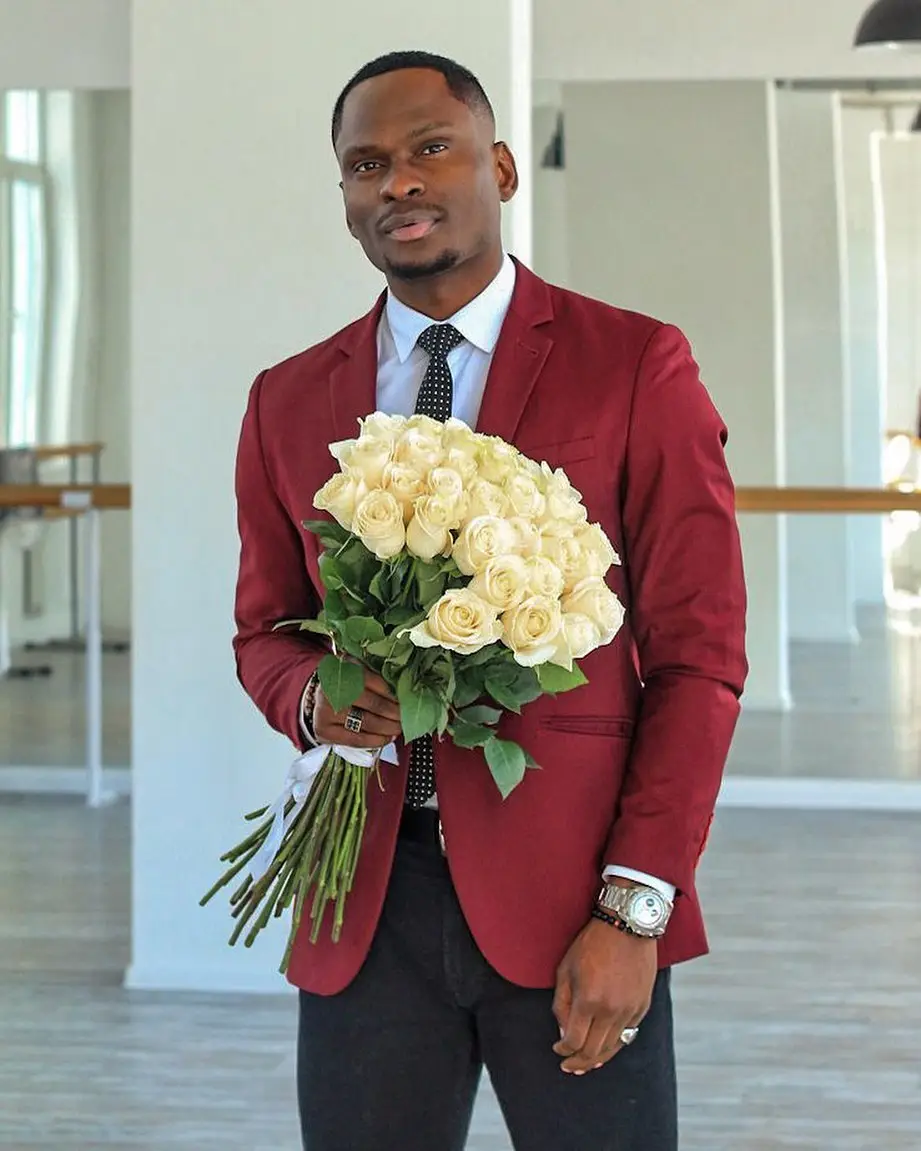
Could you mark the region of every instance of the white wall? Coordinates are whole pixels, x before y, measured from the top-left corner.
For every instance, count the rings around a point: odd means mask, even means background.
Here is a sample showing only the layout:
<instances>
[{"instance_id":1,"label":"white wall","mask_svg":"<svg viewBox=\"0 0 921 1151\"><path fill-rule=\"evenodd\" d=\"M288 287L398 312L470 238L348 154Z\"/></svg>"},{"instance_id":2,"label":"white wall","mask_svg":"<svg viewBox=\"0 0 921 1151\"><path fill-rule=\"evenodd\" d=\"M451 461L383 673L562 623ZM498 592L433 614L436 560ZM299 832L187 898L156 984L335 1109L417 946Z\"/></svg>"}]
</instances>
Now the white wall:
<instances>
[{"instance_id":1,"label":"white wall","mask_svg":"<svg viewBox=\"0 0 921 1151\"><path fill-rule=\"evenodd\" d=\"M130 0L0 0L0 88L123 88L130 82L129 48Z\"/></svg>"},{"instance_id":2,"label":"white wall","mask_svg":"<svg viewBox=\"0 0 921 1151\"><path fill-rule=\"evenodd\" d=\"M843 487L848 483L850 444L850 400L848 343L843 329L847 319L845 230L840 191L843 181L838 98L827 93L780 90L776 96L781 197L781 230L783 251L786 457L789 485ZM847 517L833 515L791 516L788 522L789 623L791 640L856 642L853 579Z\"/></svg>"},{"instance_id":3,"label":"white wall","mask_svg":"<svg viewBox=\"0 0 921 1151\"><path fill-rule=\"evenodd\" d=\"M370 307L382 284L345 230L329 133L330 109L342 85L362 62L409 39L461 57L481 75L495 102L504 135L512 119L513 68L530 58L512 49L510 11L495 0L472 0L459 9L433 11L409 0L328 8L321 37L313 11L300 0L229 4L224 0L150 0L135 7L132 142L134 685L133 985L278 988L279 931L251 952L227 949L228 913L222 902L201 911L196 900L219 872L218 856L241 834L243 812L274 798L284 779L293 748L269 731L236 683L230 642L237 557L232 466L247 392L259 369L320 339ZM529 76L517 77L524 97L515 119L530 118ZM526 175L532 160L525 149L520 161Z\"/></svg>"},{"instance_id":4,"label":"white wall","mask_svg":"<svg viewBox=\"0 0 921 1151\"><path fill-rule=\"evenodd\" d=\"M542 167L543 152L555 132L558 116L562 109L562 93L560 103L552 105L536 105L534 111L533 190L533 269L549 282L566 287L569 282L567 213L566 198L567 179L565 170Z\"/></svg>"},{"instance_id":5,"label":"white wall","mask_svg":"<svg viewBox=\"0 0 921 1151\"><path fill-rule=\"evenodd\" d=\"M779 343L782 307L776 214L777 198L772 89L763 83L626 83L565 85L568 256L571 287L615 304L647 313L682 327L693 345L705 382L729 428L728 459L737 484L771 486L784 483L782 432L783 366ZM749 593L748 640L751 669L745 698L748 707L782 708L788 705L785 546L784 517L748 516L741 523Z\"/></svg>"},{"instance_id":6,"label":"white wall","mask_svg":"<svg viewBox=\"0 0 921 1151\"><path fill-rule=\"evenodd\" d=\"M885 237L886 323L886 418L889 429L906 430L917 427L921 389L921 136L898 135L878 138L882 220Z\"/></svg>"},{"instance_id":7,"label":"white wall","mask_svg":"<svg viewBox=\"0 0 921 1151\"><path fill-rule=\"evenodd\" d=\"M892 53L856 53L850 48L857 25L870 0L704 0L535 0L535 76L541 79L585 80L620 79L751 79L918 75L917 59Z\"/></svg>"},{"instance_id":8,"label":"white wall","mask_svg":"<svg viewBox=\"0 0 921 1151\"><path fill-rule=\"evenodd\" d=\"M849 486L878 487L883 483L882 456L884 422L884 400L880 369L879 318L875 208L871 156L871 134L883 128L884 116L879 108L854 107L844 103L841 119L848 285L847 295L850 372L851 438ZM884 603L883 516L857 515L850 517L851 557L856 602L877 605Z\"/></svg>"}]
</instances>

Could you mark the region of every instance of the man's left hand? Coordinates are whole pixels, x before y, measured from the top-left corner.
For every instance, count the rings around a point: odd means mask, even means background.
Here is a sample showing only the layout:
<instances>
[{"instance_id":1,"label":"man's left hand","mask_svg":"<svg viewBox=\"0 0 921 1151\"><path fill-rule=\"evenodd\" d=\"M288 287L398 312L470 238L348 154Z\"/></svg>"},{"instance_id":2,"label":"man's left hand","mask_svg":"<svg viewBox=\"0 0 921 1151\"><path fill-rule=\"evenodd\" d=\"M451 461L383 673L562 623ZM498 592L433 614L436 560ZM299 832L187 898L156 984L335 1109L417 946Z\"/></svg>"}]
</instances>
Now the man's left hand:
<instances>
[{"instance_id":1,"label":"man's left hand","mask_svg":"<svg viewBox=\"0 0 921 1151\"><path fill-rule=\"evenodd\" d=\"M558 968L553 1011L561 1030L561 1039L552 1049L563 1058L562 1071L581 1074L598 1068L614 1057L623 1045L619 1036L627 1028L639 1026L649 1009L658 967L656 941L628 934L593 918L576 939Z\"/></svg>"}]
</instances>

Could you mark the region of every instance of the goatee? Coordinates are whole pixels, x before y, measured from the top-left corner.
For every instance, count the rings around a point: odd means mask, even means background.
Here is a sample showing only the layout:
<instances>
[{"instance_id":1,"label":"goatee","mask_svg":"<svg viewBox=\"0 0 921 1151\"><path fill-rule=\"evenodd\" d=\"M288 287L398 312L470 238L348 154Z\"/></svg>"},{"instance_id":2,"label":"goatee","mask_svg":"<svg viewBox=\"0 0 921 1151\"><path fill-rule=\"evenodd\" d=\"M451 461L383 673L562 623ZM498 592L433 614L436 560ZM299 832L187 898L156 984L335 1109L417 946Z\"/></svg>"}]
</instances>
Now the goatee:
<instances>
[{"instance_id":1,"label":"goatee","mask_svg":"<svg viewBox=\"0 0 921 1151\"><path fill-rule=\"evenodd\" d=\"M405 281L412 281L439 276L451 270L460 261L460 253L450 250L443 252L433 259L426 263L400 264L388 261L388 272L392 277Z\"/></svg>"}]
</instances>

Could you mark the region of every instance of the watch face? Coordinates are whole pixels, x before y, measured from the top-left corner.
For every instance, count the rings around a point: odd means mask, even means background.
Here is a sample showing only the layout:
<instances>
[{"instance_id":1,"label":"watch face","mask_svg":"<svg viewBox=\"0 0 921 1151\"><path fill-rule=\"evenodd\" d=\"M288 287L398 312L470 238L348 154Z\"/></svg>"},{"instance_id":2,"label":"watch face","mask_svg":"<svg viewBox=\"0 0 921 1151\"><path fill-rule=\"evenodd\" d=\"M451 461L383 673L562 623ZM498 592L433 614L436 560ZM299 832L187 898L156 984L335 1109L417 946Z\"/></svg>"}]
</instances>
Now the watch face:
<instances>
[{"instance_id":1,"label":"watch face","mask_svg":"<svg viewBox=\"0 0 921 1151\"><path fill-rule=\"evenodd\" d=\"M667 904L664 898L660 893L647 890L635 892L629 903L628 914L631 921L641 930L655 930L667 919Z\"/></svg>"}]
</instances>

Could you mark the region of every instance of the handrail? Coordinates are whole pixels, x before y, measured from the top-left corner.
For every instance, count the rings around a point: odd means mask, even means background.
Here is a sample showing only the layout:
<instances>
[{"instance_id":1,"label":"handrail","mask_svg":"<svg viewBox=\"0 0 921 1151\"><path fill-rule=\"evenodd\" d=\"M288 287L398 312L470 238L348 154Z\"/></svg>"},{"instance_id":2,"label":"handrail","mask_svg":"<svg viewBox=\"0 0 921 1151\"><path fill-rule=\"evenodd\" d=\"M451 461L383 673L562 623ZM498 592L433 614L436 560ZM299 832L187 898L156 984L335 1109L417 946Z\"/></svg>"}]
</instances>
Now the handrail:
<instances>
[{"instance_id":1,"label":"handrail","mask_svg":"<svg viewBox=\"0 0 921 1151\"><path fill-rule=\"evenodd\" d=\"M921 490L900 490L896 488L740 487L736 490L736 506L739 513L766 514L828 513L837 514L875 514L897 511L921 511ZM94 484L0 485L0 507L43 507L79 510L91 507L102 509L127 509L131 507L131 484Z\"/></svg>"},{"instance_id":2,"label":"handrail","mask_svg":"<svg viewBox=\"0 0 921 1151\"><path fill-rule=\"evenodd\" d=\"M75 458L81 456L97 456L103 452L106 445L102 442L78 443L54 445L38 445L30 449L37 460L42 461L59 458Z\"/></svg>"},{"instance_id":3,"label":"handrail","mask_svg":"<svg viewBox=\"0 0 921 1151\"><path fill-rule=\"evenodd\" d=\"M127 509L131 507L131 484L113 484L56 484L0 485L0 506L31 508L39 507L62 508L76 510L91 508L104 509Z\"/></svg>"}]
</instances>

